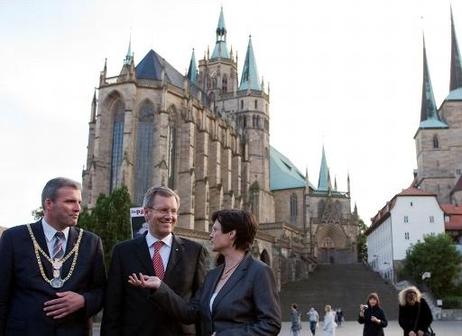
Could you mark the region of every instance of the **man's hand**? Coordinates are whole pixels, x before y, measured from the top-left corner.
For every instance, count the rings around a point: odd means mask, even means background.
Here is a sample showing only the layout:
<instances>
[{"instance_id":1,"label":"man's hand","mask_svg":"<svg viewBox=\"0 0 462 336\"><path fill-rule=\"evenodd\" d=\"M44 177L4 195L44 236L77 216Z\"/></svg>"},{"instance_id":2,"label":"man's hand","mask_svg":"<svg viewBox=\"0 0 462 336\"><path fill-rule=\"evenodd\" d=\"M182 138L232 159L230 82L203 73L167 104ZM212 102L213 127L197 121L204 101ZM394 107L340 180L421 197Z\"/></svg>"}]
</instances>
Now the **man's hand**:
<instances>
[{"instance_id":1,"label":"man's hand","mask_svg":"<svg viewBox=\"0 0 462 336\"><path fill-rule=\"evenodd\" d=\"M59 319L64 317L84 307L85 303L85 300L83 296L74 292L70 291L62 292L55 293L59 298L48 301L44 303L44 310L47 316L51 317L54 319Z\"/></svg>"}]
</instances>

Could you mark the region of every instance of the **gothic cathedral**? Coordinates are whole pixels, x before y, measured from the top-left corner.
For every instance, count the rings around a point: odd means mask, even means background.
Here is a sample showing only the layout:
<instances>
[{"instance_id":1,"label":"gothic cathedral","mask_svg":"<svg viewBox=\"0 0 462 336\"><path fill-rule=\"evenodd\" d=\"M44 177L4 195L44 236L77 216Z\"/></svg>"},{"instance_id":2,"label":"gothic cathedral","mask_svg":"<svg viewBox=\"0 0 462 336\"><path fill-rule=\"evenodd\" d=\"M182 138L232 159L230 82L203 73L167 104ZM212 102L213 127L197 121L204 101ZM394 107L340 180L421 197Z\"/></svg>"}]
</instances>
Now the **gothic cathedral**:
<instances>
[{"instance_id":1,"label":"gothic cathedral","mask_svg":"<svg viewBox=\"0 0 462 336\"><path fill-rule=\"evenodd\" d=\"M108 78L106 64L100 75L98 97L93 98L89 128L88 153L86 167L83 171L83 190L84 204L93 207L99 194L107 194L121 185L127 186L135 206L140 206L145 192L151 185L168 185L181 196L181 208L175 233L207 244L211 212L223 208L246 208L255 215L259 223L259 232L251 253L271 266L280 284L298 279L306 278L316 263L351 263L357 261L356 243L359 219L356 210L351 213L350 184L348 176L348 192L337 191L336 182L332 185L324 149L322 155L320 174L317 188L283 155L270 145L270 90L259 77L251 36L249 40L240 80L238 74L238 56L228 49L226 27L222 8L216 30L216 43L212 53L208 51L197 64L193 50L187 75L183 75L156 52L151 49L135 67L130 45L119 75Z\"/></svg>"}]
</instances>

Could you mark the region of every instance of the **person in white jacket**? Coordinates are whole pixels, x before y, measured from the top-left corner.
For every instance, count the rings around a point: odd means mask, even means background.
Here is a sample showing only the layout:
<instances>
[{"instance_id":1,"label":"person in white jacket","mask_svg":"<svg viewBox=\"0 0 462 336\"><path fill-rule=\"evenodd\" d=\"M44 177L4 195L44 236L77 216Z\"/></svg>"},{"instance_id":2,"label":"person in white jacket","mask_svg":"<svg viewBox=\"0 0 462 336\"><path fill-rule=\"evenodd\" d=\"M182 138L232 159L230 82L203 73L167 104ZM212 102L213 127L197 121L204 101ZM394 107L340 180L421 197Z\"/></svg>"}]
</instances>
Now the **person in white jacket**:
<instances>
[{"instance_id":1,"label":"person in white jacket","mask_svg":"<svg viewBox=\"0 0 462 336\"><path fill-rule=\"evenodd\" d=\"M327 336L335 336L335 330L337 326L336 322L335 321L335 312L333 312L331 306L326 304L325 309L325 314L324 318L323 327L324 335Z\"/></svg>"}]
</instances>

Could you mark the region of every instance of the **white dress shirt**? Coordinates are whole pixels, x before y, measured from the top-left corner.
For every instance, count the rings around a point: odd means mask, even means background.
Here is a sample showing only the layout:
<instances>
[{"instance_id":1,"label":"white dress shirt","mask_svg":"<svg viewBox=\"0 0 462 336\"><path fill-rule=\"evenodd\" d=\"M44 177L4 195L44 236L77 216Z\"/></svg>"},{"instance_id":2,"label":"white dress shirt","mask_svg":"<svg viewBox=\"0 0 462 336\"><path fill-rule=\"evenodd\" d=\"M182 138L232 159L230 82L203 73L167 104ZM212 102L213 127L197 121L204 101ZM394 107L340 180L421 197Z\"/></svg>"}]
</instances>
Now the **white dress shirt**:
<instances>
[{"instance_id":1,"label":"white dress shirt","mask_svg":"<svg viewBox=\"0 0 462 336\"><path fill-rule=\"evenodd\" d=\"M45 219L43 217L42 219L42 226L46 240L47 245L49 254L49 256L52 256L52 253L55 239L54 237L57 230L47 223ZM66 227L62 232L63 232L65 239L63 246L65 252L66 248L68 239L69 231L70 227Z\"/></svg>"},{"instance_id":2,"label":"white dress shirt","mask_svg":"<svg viewBox=\"0 0 462 336\"><path fill-rule=\"evenodd\" d=\"M167 267L169 259L173 241L173 236L171 233L164 238L160 240L162 240L164 244L160 250L160 255L162 259L164 270L165 271ZM147 234L146 235L146 242L149 249L151 260L154 254L154 243L158 241L159 239L153 236L148 230Z\"/></svg>"}]
</instances>

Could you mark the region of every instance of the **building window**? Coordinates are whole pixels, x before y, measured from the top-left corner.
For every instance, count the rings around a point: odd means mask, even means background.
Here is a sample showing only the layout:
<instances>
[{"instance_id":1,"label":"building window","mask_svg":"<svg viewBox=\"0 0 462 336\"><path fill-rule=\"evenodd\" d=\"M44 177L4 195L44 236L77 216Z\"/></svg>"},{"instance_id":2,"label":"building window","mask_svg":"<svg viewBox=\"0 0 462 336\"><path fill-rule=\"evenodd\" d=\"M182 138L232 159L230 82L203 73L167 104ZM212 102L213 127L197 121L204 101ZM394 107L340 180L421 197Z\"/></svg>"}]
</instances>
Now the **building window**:
<instances>
[{"instance_id":1,"label":"building window","mask_svg":"<svg viewBox=\"0 0 462 336\"><path fill-rule=\"evenodd\" d=\"M240 107L242 111L244 108L244 103L242 99L240 102Z\"/></svg>"},{"instance_id":2,"label":"building window","mask_svg":"<svg viewBox=\"0 0 462 336\"><path fill-rule=\"evenodd\" d=\"M434 223L434 216L429 216L429 219L430 223Z\"/></svg>"},{"instance_id":3,"label":"building window","mask_svg":"<svg viewBox=\"0 0 462 336\"><path fill-rule=\"evenodd\" d=\"M258 102L255 98L254 104L254 108L257 109L258 107Z\"/></svg>"},{"instance_id":4,"label":"building window","mask_svg":"<svg viewBox=\"0 0 462 336\"><path fill-rule=\"evenodd\" d=\"M136 205L141 206L145 192L151 184L152 170L152 161L153 154L152 150L154 147L153 140L154 142L154 105L150 102L146 101L141 107L139 112L136 136L137 137L136 144L135 172L135 191L134 200Z\"/></svg>"},{"instance_id":5,"label":"building window","mask_svg":"<svg viewBox=\"0 0 462 336\"><path fill-rule=\"evenodd\" d=\"M458 175L462 175L462 170L460 169L456 169L456 174Z\"/></svg>"},{"instance_id":6,"label":"building window","mask_svg":"<svg viewBox=\"0 0 462 336\"><path fill-rule=\"evenodd\" d=\"M439 148L439 140L437 135L435 134L433 137L433 148Z\"/></svg>"},{"instance_id":7,"label":"building window","mask_svg":"<svg viewBox=\"0 0 462 336\"><path fill-rule=\"evenodd\" d=\"M408 221L408 216L404 216L404 223L408 223L409 219Z\"/></svg>"},{"instance_id":8,"label":"building window","mask_svg":"<svg viewBox=\"0 0 462 336\"><path fill-rule=\"evenodd\" d=\"M295 224L297 221L297 217L298 213L297 208L297 196L296 194L292 194L290 197L290 220L291 224Z\"/></svg>"},{"instance_id":9,"label":"building window","mask_svg":"<svg viewBox=\"0 0 462 336\"><path fill-rule=\"evenodd\" d=\"M410 238L409 232L405 232L405 240L409 240Z\"/></svg>"},{"instance_id":10,"label":"building window","mask_svg":"<svg viewBox=\"0 0 462 336\"><path fill-rule=\"evenodd\" d=\"M112 191L119 185L120 181L119 179L121 171L120 171L123 158L123 144L124 122L124 115L125 109L123 101L120 99L116 99L118 100L114 103L113 112L113 128L112 151L111 170L111 174L110 191Z\"/></svg>"},{"instance_id":11,"label":"building window","mask_svg":"<svg viewBox=\"0 0 462 336\"><path fill-rule=\"evenodd\" d=\"M410 202L410 206L412 207L413 206L413 202Z\"/></svg>"},{"instance_id":12,"label":"building window","mask_svg":"<svg viewBox=\"0 0 462 336\"><path fill-rule=\"evenodd\" d=\"M172 120L170 122L168 129L167 141L168 147L167 157L168 173L168 185L171 189L175 189L175 173L176 163L177 131L176 126Z\"/></svg>"},{"instance_id":13,"label":"building window","mask_svg":"<svg viewBox=\"0 0 462 336\"><path fill-rule=\"evenodd\" d=\"M223 92L227 92L228 91L228 87L227 83L228 85L227 77L225 74L222 79L222 90Z\"/></svg>"}]
</instances>

